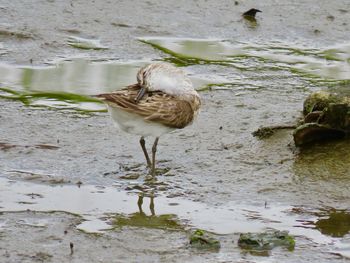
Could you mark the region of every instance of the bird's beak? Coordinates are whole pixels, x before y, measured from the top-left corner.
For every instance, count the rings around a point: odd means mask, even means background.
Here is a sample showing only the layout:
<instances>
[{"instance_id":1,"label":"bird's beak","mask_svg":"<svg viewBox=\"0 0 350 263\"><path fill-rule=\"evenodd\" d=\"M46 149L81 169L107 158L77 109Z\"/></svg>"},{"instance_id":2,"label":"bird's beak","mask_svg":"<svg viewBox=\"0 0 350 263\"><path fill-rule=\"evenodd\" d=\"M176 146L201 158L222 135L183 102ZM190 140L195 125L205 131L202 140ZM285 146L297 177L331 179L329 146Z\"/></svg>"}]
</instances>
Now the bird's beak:
<instances>
[{"instance_id":1,"label":"bird's beak","mask_svg":"<svg viewBox=\"0 0 350 263\"><path fill-rule=\"evenodd\" d=\"M137 103L142 99L146 92L146 88L143 86L142 86L135 99L135 103Z\"/></svg>"}]
</instances>

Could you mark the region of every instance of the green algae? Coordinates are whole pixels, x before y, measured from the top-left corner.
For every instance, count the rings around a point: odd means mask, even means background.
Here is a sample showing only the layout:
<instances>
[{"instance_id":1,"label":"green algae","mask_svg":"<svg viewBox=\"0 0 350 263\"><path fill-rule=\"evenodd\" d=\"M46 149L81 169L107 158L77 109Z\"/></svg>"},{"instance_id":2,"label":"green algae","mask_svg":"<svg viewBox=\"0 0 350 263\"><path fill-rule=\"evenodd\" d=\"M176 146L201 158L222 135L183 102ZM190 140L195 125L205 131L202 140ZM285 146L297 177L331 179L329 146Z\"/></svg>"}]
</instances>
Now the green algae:
<instances>
[{"instance_id":1,"label":"green algae","mask_svg":"<svg viewBox=\"0 0 350 263\"><path fill-rule=\"evenodd\" d=\"M243 79L238 78L221 80L214 80L211 75L206 79L201 79L195 83L195 88L201 92L220 90L249 89L256 89L267 88L261 82L271 77L270 71L279 74L286 72L292 73L292 79L296 76L309 83L311 87L329 87L348 86L350 68L347 62L349 58L348 45L320 49L300 47L278 42L257 44L227 41L218 39L197 39L152 37L139 39L143 43L150 45L168 55L164 60L181 67L186 67L194 65L217 65L253 74L247 84L247 78ZM125 62L111 61L101 59L97 62L88 61L83 59L73 59L69 61L61 61L53 65L42 67L25 67L0 65L0 83L4 83L5 87L1 87L0 97L20 101L24 104L35 107L48 107L54 109L60 109L77 110L83 112L106 111L105 107L97 101L89 99L89 95L111 91L136 82L136 73L139 68L151 61L129 61ZM13 75L17 78L13 81Z\"/></svg>"},{"instance_id":2,"label":"green algae","mask_svg":"<svg viewBox=\"0 0 350 263\"><path fill-rule=\"evenodd\" d=\"M327 213L321 216L321 218L316 221L315 224L316 229L318 229L322 234L327 235L334 237L342 237L350 233L350 213L346 210L340 210L332 209Z\"/></svg>"},{"instance_id":3,"label":"green algae","mask_svg":"<svg viewBox=\"0 0 350 263\"><path fill-rule=\"evenodd\" d=\"M97 50L101 50L108 49L108 47L102 45L98 39L89 39L80 37L72 36L71 36L68 41L68 44L73 47L80 49L85 49L89 50L90 49Z\"/></svg>"},{"instance_id":4,"label":"green algae","mask_svg":"<svg viewBox=\"0 0 350 263\"><path fill-rule=\"evenodd\" d=\"M98 100L91 97L91 95L116 90L136 81L136 73L141 66L145 65L148 61L133 61L125 62L100 60L99 62L95 62L84 59L72 59L70 60L62 60L46 66L17 66L4 64L0 64L0 83L4 83L0 88L0 98L15 100L19 101L28 106L35 107L48 107L52 109L74 110L83 113L106 111L105 106Z\"/></svg>"},{"instance_id":5,"label":"green algae","mask_svg":"<svg viewBox=\"0 0 350 263\"><path fill-rule=\"evenodd\" d=\"M115 90L136 82L136 74L138 69L151 61L125 61L127 62L99 60L98 62L81 59L73 59L60 61L53 65L37 67L25 67L0 64L0 83L6 83L6 86L0 86L0 98L19 101L28 106L35 107L47 107L52 109L65 110L72 110L87 113L106 111L106 107L98 100L92 97L92 95ZM205 90L212 86L218 87L230 84L228 80L221 78L214 80L207 77L191 77L194 87L199 90Z\"/></svg>"},{"instance_id":6,"label":"green algae","mask_svg":"<svg viewBox=\"0 0 350 263\"><path fill-rule=\"evenodd\" d=\"M210 47L213 42L215 45L215 41L206 40L194 42L190 40L184 40L182 44L182 42L179 43L189 48L182 53L175 51L163 45L161 39L157 41L157 39L138 39L144 43L150 45L156 49L160 50L163 52L172 56L172 58L167 58L168 61L173 63L179 66L187 66L199 64L218 64L226 66L229 63L225 63L224 57L220 55L216 49L220 47L217 45L210 53L206 47Z\"/></svg>"},{"instance_id":7,"label":"green algae","mask_svg":"<svg viewBox=\"0 0 350 263\"><path fill-rule=\"evenodd\" d=\"M338 95L323 91L319 91L309 95L305 100L303 106L303 114L306 115L314 111L321 111L328 107L330 103L338 103L342 101L344 99L339 96Z\"/></svg>"},{"instance_id":8,"label":"green algae","mask_svg":"<svg viewBox=\"0 0 350 263\"><path fill-rule=\"evenodd\" d=\"M288 70L307 79L329 79L334 80L349 79L350 67L347 61L349 60L348 45L334 47L323 49L297 47L283 43L251 44L253 43L230 42L225 40L209 39L171 38L154 37L150 38L143 38L139 40L171 56L168 60L180 66L187 66L197 64L213 64L225 66L234 67L243 71L256 70L260 71L265 70ZM264 66L258 66L263 62ZM248 67L243 65L248 63Z\"/></svg>"},{"instance_id":9,"label":"green algae","mask_svg":"<svg viewBox=\"0 0 350 263\"><path fill-rule=\"evenodd\" d=\"M0 90L4 94L0 94L0 98L15 100L20 101L25 105L35 107L48 107L56 109L73 109L78 111L87 113L90 112L105 112L107 109L97 107L93 108L92 107L93 104L102 104L102 102L94 98L87 96L77 94L60 92L35 92L31 93L25 92L21 93L21 92L14 91L8 88L1 87ZM57 101L54 103L49 104L50 101ZM89 104L90 102L91 106L86 107L86 104Z\"/></svg>"}]
</instances>

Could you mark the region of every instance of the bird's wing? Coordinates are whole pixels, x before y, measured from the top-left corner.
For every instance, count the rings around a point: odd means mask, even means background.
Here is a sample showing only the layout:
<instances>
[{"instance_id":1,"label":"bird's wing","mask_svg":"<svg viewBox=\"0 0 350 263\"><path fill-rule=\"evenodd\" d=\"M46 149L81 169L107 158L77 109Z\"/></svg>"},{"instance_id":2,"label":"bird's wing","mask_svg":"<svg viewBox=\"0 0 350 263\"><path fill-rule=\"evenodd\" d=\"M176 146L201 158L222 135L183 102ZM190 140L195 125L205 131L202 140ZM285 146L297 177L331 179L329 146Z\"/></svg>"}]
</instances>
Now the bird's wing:
<instances>
[{"instance_id":1,"label":"bird's wing","mask_svg":"<svg viewBox=\"0 0 350 263\"><path fill-rule=\"evenodd\" d=\"M146 93L144 97L137 103L134 101L137 95L140 87L135 84L124 89L110 93L97 95L97 97L105 101L109 105L143 117L147 121L160 123L166 126L174 128L183 128L193 121L194 116L194 112L189 102L175 97L159 91Z\"/></svg>"}]
</instances>

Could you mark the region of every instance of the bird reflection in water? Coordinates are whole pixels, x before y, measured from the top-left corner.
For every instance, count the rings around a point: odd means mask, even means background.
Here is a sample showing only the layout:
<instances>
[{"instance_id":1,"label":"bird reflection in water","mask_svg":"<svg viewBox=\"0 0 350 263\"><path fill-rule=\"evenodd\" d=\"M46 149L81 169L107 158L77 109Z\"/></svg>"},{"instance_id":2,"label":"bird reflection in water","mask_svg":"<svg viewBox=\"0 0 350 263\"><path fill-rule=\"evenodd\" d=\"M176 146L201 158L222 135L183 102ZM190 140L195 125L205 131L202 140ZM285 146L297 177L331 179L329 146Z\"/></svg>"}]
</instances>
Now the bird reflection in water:
<instances>
[{"instance_id":1,"label":"bird reflection in water","mask_svg":"<svg viewBox=\"0 0 350 263\"><path fill-rule=\"evenodd\" d=\"M139 211L131 214L126 215L120 214L115 216L115 219L113 223L116 227L122 227L127 226L151 228L157 229L172 230L183 230L184 228L180 221L175 214L166 214L156 215L155 210L155 198L153 194L148 198L150 199L149 208L151 213L152 214L148 215L143 211L144 195L140 194L138 198L137 205Z\"/></svg>"},{"instance_id":2,"label":"bird reflection in water","mask_svg":"<svg viewBox=\"0 0 350 263\"><path fill-rule=\"evenodd\" d=\"M140 194L138 198L138 202L137 203L139 210L140 215L146 216L146 215L143 211L142 207L143 203L143 200L144 196ZM150 204L149 206L151 213L152 216L155 216L154 203L154 197L152 194L150 197Z\"/></svg>"}]
</instances>

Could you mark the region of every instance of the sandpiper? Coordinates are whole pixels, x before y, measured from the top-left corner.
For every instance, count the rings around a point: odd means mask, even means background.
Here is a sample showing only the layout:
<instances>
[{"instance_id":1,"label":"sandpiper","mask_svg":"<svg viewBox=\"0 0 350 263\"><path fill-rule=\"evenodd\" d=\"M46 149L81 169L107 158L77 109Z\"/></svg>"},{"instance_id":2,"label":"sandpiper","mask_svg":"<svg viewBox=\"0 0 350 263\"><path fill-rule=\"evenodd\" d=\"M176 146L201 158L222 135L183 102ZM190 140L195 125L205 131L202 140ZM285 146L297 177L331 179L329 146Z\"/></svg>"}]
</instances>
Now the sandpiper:
<instances>
[{"instance_id":1,"label":"sandpiper","mask_svg":"<svg viewBox=\"0 0 350 263\"><path fill-rule=\"evenodd\" d=\"M164 134L172 131L176 129L181 129L191 124L198 114L201 103L200 97L193 87L191 81L182 70L168 63L153 63L141 68L137 74L137 83L116 91L109 93L101 94L96 96L105 102L113 120L120 129L126 132L133 134L140 135L140 144L152 176L155 176L155 158L159 137ZM152 149L152 160L150 159L145 146L145 137L149 136L156 137Z\"/></svg>"}]
</instances>

